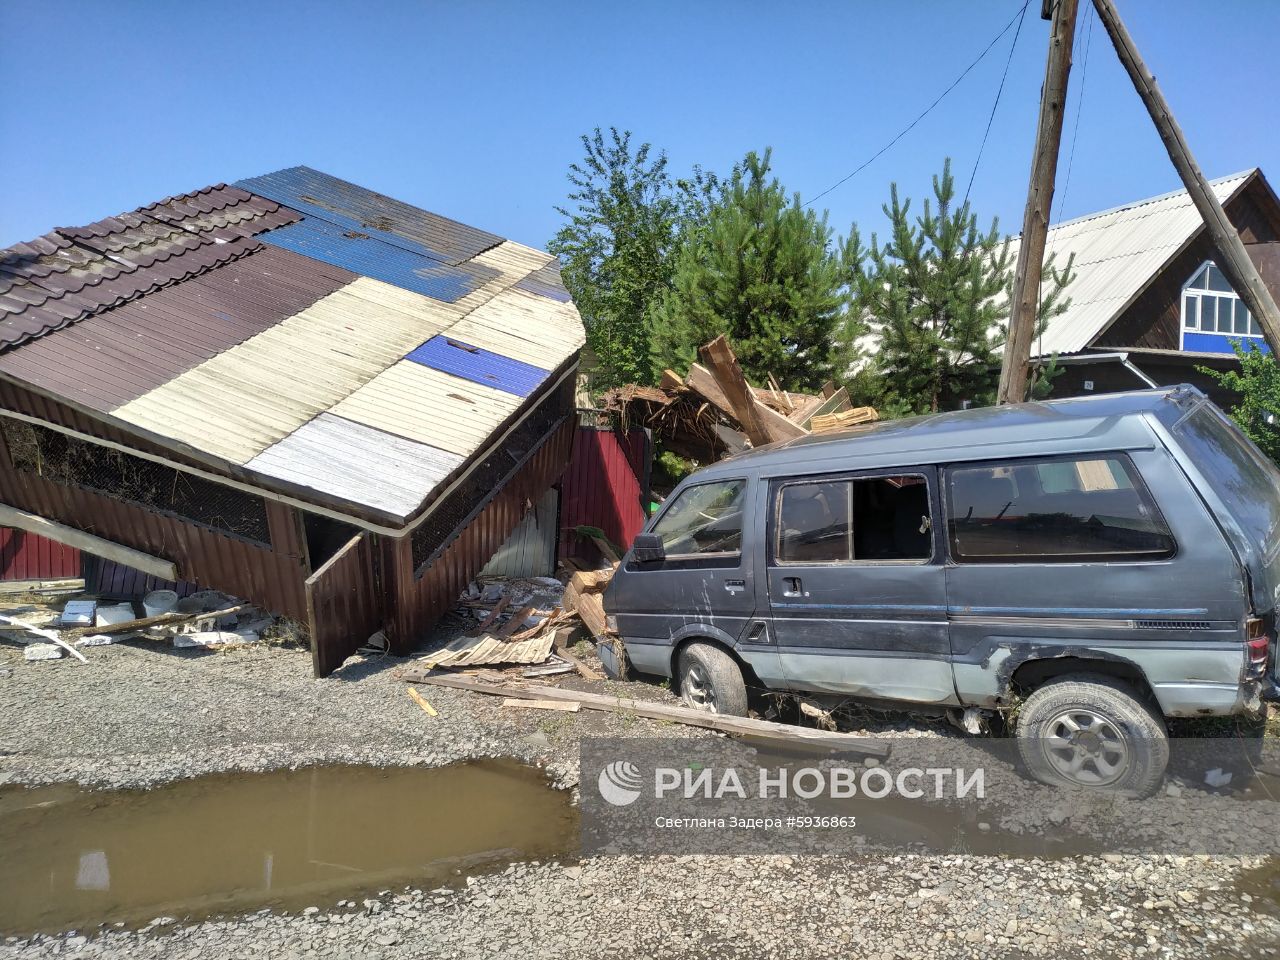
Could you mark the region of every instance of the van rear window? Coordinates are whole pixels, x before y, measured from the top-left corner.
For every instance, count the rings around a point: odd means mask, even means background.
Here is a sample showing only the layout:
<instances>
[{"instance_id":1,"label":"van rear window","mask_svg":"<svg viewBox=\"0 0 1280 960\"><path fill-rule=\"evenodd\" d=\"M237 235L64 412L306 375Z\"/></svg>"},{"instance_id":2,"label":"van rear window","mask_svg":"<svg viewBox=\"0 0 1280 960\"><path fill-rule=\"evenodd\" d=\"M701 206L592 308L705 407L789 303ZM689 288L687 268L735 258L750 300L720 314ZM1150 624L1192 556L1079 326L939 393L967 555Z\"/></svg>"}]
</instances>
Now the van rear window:
<instances>
[{"instance_id":1,"label":"van rear window","mask_svg":"<svg viewBox=\"0 0 1280 960\"><path fill-rule=\"evenodd\" d=\"M1229 421L1209 404L1202 404L1174 427L1174 433L1182 447L1221 496L1228 510L1246 535L1261 545L1271 544L1280 526L1280 471Z\"/></svg>"},{"instance_id":2,"label":"van rear window","mask_svg":"<svg viewBox=\"0 0 1280 960\"><path fill-rule=\"evenodd\" d=\"M951 469L948 475L949 529L953 558L970 562L1071 562L1163 559L1174 554L1175 541L1132 464L1124 457L1112 454L1083 457L1012 461Z\"/></svg>"}]
</instances>

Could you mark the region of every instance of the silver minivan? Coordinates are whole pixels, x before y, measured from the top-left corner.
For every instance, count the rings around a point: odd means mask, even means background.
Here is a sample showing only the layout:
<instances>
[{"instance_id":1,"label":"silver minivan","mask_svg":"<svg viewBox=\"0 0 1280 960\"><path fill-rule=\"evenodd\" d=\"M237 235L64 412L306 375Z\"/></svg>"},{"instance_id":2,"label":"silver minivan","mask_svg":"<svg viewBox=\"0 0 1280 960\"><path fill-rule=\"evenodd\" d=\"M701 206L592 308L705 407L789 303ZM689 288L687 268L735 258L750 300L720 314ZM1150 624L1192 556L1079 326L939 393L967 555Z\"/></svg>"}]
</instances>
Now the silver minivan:
<instances>
[{"instance_id":1,"label":"silver minivan","mask_svg":"<svg viewBox=\"0 0 1280 960\"><path fill-rule=\"evenodd\" d=\"M1165 718L1249 713L1275 694L1275 614L1280 588L1280 472L1199 390L1183 387L951 412L866 426L774 444L715 464L682 481L625 556L604 597L606 609L636 670L673 678L687 704L706 710L745 715L748 688L792 692L831 706L848 699L937 710L1015 712L1024 763L1041 779L1144 793L1158 785L1169 756Z\"/></svg>"}]
</instances>

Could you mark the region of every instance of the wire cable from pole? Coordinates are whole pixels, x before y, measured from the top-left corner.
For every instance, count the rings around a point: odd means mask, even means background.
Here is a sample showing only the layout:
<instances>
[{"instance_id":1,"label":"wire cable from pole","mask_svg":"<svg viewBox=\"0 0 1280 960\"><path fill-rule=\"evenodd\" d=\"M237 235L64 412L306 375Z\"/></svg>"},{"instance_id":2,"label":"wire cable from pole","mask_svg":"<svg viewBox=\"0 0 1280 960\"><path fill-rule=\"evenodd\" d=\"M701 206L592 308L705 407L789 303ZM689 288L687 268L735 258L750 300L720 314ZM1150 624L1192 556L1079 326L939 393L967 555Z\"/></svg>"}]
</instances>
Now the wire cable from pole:
<instances>
[{"instance_id":1,"label":"wire cable from pole","mask_svg":"<svg viewBox=\"0 0 1280 960\"><path fill-rule=\"evenodd\" d=\"M988 139L1008 75L1012 60L1024 21L1028 4L1024 4L1021 12L998 88L974 164L964 196L962 206L968 203L972 187L981 162L986 143Z\"/></svg>"},{"instance_id":2,"label":"wire cable from pole","mask_svg":"<svg viewBox=\"0 0 1280 960\"><path fill-rule=\"evenodd\" d=\"M847 182L871 164L891 148L917 125L940 104L943 99L981 62L998 42L1022 17L1031 0L1026 0L1019 10L990 42L978 57L964 69L958 77L920 114L901 131L867 160L849 174L805 202L804 206L808 207Z\"/></svg>"}]
</instances>

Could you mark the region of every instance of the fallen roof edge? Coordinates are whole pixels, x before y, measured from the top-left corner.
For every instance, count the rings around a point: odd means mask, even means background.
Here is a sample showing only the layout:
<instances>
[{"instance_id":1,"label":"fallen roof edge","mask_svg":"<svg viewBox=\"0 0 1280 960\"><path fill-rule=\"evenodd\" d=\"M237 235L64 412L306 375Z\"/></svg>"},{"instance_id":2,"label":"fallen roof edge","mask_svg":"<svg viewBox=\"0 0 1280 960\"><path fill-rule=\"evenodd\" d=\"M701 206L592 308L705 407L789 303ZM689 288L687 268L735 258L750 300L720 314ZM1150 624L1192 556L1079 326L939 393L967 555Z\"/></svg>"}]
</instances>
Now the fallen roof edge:
<instances>
[{"instance_id":1,"label":"fallen roof edge","mask_svg":"<svg viewBox=\"0 0 1280 960\"><path fill-rule=\"evenodd\" d=\"M287 481L266 485L251 477L236 476L240 467L134 425L40 390L32 385L0 373L0 379L69 407L91 419L195 461L202 466L175 460L18 411L0 408L0 416L43 427L76 439L134 456L244 492L263 497L396 539L407 537L430 517L444 500L502 443L537 409L541 402L576 372L578 362L575 354L562 367L562 372L543 389L533 394L507 423L499 435L491 435L488 443L467 458L465 468L445 486L432 492L415 513L400 517L363 505L354 504ZM329 501L329 505L317 503L305 497L318 495ZM287 491L305 489L306 495ZM359 506L362 510L353 512L349 506Z\"/></svg>"}]
</instances>

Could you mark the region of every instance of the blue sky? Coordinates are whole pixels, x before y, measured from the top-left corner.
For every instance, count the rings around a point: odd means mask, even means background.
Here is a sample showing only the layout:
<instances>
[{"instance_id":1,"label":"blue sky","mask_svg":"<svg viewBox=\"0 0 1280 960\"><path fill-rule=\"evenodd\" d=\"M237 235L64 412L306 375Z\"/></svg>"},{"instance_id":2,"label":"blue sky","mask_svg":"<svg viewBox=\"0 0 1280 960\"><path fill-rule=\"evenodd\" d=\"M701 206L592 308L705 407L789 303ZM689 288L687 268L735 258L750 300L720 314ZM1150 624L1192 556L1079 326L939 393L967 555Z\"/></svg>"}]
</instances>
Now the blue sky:
<instances>
[{"instance_id":1,"label":"blue sky","mask_svg":"<svg viewBox=\"0 0 1280 960\"><path fill-rule=\"evenodd\" d=\"M525 243L543 246L558 226L567 165L581 154L577 136L597 125L622 127L666 150L677 173L693 164L723 171L749 149L773 146L776 171L789 189L811 197L859 166L944 89L1020 8L1018 0L855 2L502 3L498 2L144 2L140 0L28 3L0 2L0 246L33 237L55 226L81 224L206 184L306 164ZM1118 0L1130 29L1165 91L1204 169L1211 178L1258 164L1280 179L1275 91L1280 84L1280 4L1263 0L1210 4L1188 0ZM1088 52L1078 44L1054 217L1077 215L1179 187L1176 174L1096 19ZM968 178L1012 40L1011 31L935 112L869 168L820 201L840 234L857 220L865 234L882 227L880 208L894 179L908 196L922 196L945 156L952 156L962 188ZM1016 231L1021 215L1049 29L1032 0L972 194L978 212ZM1064 191L1081 78L1086 77L1083 110Z\"/></svg>"}]
</instances>

